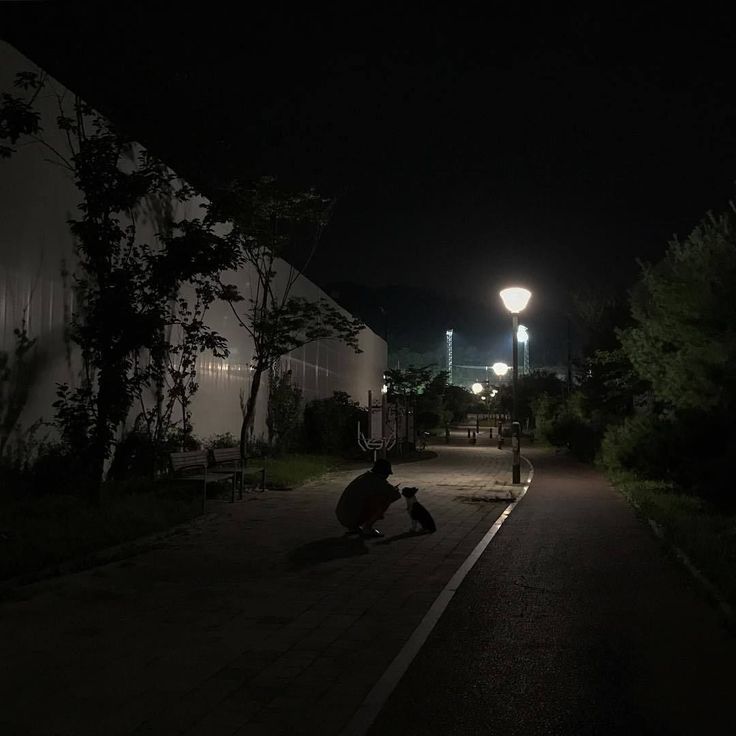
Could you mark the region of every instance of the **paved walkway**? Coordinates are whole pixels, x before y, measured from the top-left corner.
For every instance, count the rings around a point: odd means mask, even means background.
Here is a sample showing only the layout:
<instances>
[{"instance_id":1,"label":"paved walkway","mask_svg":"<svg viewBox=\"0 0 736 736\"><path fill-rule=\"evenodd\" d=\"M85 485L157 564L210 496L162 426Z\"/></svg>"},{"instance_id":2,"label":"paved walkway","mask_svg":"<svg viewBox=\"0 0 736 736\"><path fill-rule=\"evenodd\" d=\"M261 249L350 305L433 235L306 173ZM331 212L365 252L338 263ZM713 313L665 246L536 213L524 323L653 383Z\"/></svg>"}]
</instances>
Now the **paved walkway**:
<instances>
[{"instance_id":1,"label":"paved walkway","mask_svg":"<svg viewBox=\"0 0 736 736\"><path fill-rule=\"evenodd\" d=\"M439 523L436 535L411 535L402 499L391 507L381 527L387 537L368 542L344 536L334 517L334 507L342 489L357 472L337 472L293 491L268 491L234 504L212 503L213 513L135 558L21 588L12 599L0 602L0 657L0 733L40 736L219 734L337 734L411 634L445 584L507 505L492 499L510 493L510 455L488 445L469 446L458 433L455 446L437 445L438 459L395 466L394 482L421 487L420 497Z\"/></svg>"},{"instance_id":2,"label":"paved walkway","mask_svg":"<svg viewBox=\"0 0 736 736\"><path fill-rule=\"evenodd\" d=\"M675 564L648 527L599 472L566 456L526 451L536 469L532 486L461 586L369 732L370 736L473 736L486 733L507 736L593 735L598 736L723 736L736 733L733 672L736 655L736 638L723 627L716 608L707 602L700 587Z\"/></svg>"}]
</instances>

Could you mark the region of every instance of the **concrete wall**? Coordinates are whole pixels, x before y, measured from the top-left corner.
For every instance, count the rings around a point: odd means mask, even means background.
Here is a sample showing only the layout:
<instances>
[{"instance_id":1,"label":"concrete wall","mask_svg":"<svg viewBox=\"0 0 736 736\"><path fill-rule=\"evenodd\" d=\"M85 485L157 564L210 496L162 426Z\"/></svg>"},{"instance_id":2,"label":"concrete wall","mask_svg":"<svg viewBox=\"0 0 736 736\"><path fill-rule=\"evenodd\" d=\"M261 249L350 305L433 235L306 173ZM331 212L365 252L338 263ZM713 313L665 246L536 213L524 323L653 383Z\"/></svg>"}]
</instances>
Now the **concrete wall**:
<instances>
[{"instance_id":1,"label":"concrete wall","mask_svg":"<svg viewBox=\"0 0 736 736\"><path fill-rule=\"evenodd\" d=\"M67 171L51 162L53 156L40 145L24 145L9 160L0 160L0 350L13 350L13 330L25 320L30 336L37 338L44 366L23 418L25 426L39 417L50 419L57 381L74 383L79 365L73 355L69 358L63 336L65 323L74 307L73 294L61 274L63 262L71 270L74 264L72 241L66 221L75 214L81 197ZM238 434L241 422L240 393L249 391L251 376L249 365L253 344L243 329L238 326L227 304L217 304L208 312L208 323L229 340L231 356L223 361L205 353L198 365L200 389L192 405L195 432L200 438L228 431ZM344 391L365 405L368 391L380 391L387 358L386 343L367 328L360 334L361 355L335 341L319 341L286 355L282 361L285 368L292 370L294 380L302 389L306 400L331 396L334 391ZM38 69L34 64L9 45L0 41L0 91L11 91L16 72ZM66 144L53 125L59 105L54 94L45 93L38 101L46 137L62 150ZM298 281L292 294L309 298L325 298L332 302L315 284L304 278ZM267 385L263 385L256 418L256 434L263 433ZM246 270L230 275L247 294L252 275ZM140 240L153 240L154 226L144 218L139 224ZM193 213L201 202L195 201L179 206L178 215ZM290 266L280 261L276 269L283 274ZM58 83L52 83L57 94L66 92Z\"/></svg>"}]
</instances>

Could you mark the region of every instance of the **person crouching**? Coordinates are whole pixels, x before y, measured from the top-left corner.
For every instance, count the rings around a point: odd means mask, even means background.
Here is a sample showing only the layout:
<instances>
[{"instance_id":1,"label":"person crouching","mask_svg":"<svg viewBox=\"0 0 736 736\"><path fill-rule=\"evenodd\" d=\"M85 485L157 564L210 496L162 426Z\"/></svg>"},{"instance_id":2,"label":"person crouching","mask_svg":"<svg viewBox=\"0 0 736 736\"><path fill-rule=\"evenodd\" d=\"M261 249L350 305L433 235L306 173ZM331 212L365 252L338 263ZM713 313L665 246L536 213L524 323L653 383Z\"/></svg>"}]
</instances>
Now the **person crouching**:
<instances>
[{"instance_id":1,"label":"person crouching","mask_svg":"<svg viewBox=\"0 0 736 736\"><path fill-rule=\"evenodd\" d=\"M397 487L390 484L387 479L392 473L391 463L387 459L380 458L375 461L372 469L362 474L349 483L341 495L335 511L338 521L347 528L349 534L357 533L367 537L380 537L385 536L373 525L383 517L390 504L401 498Z\"/></svg>"}]
</instances>

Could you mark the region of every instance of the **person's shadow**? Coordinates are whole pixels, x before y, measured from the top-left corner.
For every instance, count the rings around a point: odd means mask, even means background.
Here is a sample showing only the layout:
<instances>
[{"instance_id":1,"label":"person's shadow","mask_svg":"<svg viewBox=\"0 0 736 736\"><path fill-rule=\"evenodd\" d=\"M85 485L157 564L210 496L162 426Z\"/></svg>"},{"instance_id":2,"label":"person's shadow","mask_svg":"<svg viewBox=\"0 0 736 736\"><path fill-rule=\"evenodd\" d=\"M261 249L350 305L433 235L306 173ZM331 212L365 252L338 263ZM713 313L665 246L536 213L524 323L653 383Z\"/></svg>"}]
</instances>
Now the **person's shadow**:
<instances>
[{"instance_id":1,"label":"person's shadow","mask_svg":"<svg viewBox=\"0 0 736 736\"><path fill-rule=\"evenodd\" d=\"M314 565L338 559L367 554L369 550L361 537L341 536L312 541L300 546L291 551L288 556L289 561L296 567L302 567Z\"/></svg>"}]
</instances>

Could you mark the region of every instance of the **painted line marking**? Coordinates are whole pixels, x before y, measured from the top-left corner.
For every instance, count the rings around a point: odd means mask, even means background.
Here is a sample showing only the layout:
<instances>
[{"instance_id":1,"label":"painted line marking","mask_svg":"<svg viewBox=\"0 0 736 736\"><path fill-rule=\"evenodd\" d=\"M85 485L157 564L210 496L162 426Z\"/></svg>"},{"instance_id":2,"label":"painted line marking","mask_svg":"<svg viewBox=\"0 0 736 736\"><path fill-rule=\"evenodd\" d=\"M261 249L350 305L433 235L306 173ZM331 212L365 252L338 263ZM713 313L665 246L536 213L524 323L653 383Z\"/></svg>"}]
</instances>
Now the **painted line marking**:
<instances>
[{"instance_id":1,"label":"painted line marking","mask_svg":"<svg viewBox=\"0 0 736 736\"><path fill-rule=\"evenodd\" d=\"M533 479L534 469L530 461L522 456L524 460L529 466L529 474L519 496L509 504L448 582L405 644L363 701L346 727L340 732L340 736L364 736L367 732L432 631L463 581L513 510L526 493Z\"/></svg>"}]
</instances>

